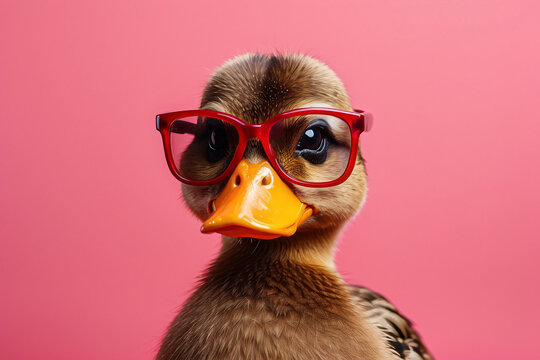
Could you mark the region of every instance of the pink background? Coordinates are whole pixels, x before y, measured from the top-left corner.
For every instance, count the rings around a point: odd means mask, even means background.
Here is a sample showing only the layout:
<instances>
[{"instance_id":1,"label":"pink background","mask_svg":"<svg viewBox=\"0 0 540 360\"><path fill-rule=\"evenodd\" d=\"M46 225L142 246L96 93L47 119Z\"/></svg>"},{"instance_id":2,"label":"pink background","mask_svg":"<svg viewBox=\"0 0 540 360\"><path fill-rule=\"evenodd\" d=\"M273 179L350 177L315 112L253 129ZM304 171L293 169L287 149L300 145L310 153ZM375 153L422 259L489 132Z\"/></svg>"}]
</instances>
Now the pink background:
<instances>
[{"instance_id":1,"label":"pink background","mask_svg":"<svg viewBox=\"0 0 540 360\"><path fill-rule=\"evenodd\" d=\"M0 6L1 65L0 70L0 359L148 359L154 356L164 330L194 285L197 277L219 248L218 237L199 234L199 223L189 214L179 198L180 185L168 171L154 124L155 113L196 108L207 76L227 58L249 51L290 51L307 53L326 61L344 80L355 106L371 110L376 115L374 131L362 137L362 147L367 159L370 190L365 209L343 234L336 262L347 280L374 288L387 296L413 321L438 359L540 359L538 324L540 320L539 258L540 172L539 159L540 105L540 31L538 2L521 0L465 1L420 0L404 1L284 1L34 1L4 0Z\"/></svg>"}]
</instances>

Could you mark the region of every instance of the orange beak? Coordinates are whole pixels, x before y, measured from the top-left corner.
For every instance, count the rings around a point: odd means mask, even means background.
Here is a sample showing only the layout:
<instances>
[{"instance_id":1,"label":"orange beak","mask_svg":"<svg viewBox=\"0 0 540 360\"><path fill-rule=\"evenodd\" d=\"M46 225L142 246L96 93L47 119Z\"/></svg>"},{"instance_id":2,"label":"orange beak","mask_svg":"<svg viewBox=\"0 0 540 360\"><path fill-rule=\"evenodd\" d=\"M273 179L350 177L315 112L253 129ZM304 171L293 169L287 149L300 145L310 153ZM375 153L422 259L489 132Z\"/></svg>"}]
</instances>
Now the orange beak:
<instances>
[{"instance_id":1,"label":"orange beak","mask_svg":"<svg viewBox=\"0 0 540 360\"><path fill-rule=\"evenodd\" d=\"M211 215L202 225L201 232L206 233L216 232L233 237L248 237L262 239L271 239L284 236L290 236L295 233L299 225L305 221L313 212L313 208L299 200L292 191L280 178L267 161L262 161L254 165L244 159L239 163L225 187L215 200L208 205Z\"/></svg>"}]
</instances>

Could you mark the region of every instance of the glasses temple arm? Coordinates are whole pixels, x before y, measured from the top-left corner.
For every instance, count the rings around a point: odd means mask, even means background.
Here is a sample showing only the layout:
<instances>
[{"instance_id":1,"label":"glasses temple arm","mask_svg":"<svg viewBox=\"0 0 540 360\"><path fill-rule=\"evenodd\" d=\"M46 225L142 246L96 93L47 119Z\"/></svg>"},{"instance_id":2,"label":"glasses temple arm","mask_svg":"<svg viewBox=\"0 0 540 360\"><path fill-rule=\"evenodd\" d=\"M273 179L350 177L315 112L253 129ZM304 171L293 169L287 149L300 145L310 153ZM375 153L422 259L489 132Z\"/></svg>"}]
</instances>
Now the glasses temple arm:
<instances>
[{"instance_id":1,"label":"glasses temple arm","mask_svg":"<svg viewBox=\"0 0 540 360\"><path fill-rule=\"evenodd\" d=\"M353 110L360 115L358 125L363 133L371 130L373 126L373 115L362 110L356 109Z\"/></svg>"},{"instance_id":2,"label":"glasses temple arm","mask_svg":"<svg viewBox=\"0 0 540 360\"><path fill-rule=\"evenodd\" d=\"M197 124L192 123L187 121L179 120L175 120L171 126L170 131L173 133L183 134L187 133L192 134L196 134L197 132ZM157 130L161 130L161 128L163 124L160 120L160 116L158 114L156 117L156 126Z\"/></svg>"}]
</instances>

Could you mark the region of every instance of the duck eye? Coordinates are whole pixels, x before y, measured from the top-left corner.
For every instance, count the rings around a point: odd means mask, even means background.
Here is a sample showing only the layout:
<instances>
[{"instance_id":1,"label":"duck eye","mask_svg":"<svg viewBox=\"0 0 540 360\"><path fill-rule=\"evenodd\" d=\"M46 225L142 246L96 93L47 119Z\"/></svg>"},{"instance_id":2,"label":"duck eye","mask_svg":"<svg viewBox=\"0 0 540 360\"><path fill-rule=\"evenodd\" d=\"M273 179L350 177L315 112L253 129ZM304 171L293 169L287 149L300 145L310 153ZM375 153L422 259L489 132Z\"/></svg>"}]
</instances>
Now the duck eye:
<instances>
[{"instance_id":1,"label":"duck eye","mask_svg":"<svg viewBox=\"0 0 540 360\"><path fill-rule=\"evenodd\" d=\"M313 164L321 164L327 159L328 142L327 131L323 124L319 124L320 122L327 123L323 120L317 122L318 124L310 127L305 130L297 144L295 152Z\"/></svg>"},{"instance_id":2,"label":"duck eye","mask_svg":"<svg viewBox=\"0 0 540 360\"><path fill-rule=\"evenodd\" d=\"M316 128L309 128L304 132L297 145L297 150L302 150L306 149L313 150L317 150L320 146L323 139L322 133L321 133L320 129Z\"/></svg>"},{"instance_id":3,"label":"duck eye","mask_svg":"<svg viewBox=\"0 0 540 360\"><path fill-rule=\"evenodd\" d=\"M208 161L212 162L216 162L222 159L227 153L228 143L226 134L223 126L214 125L216 126L211 126L207 129L208 143L207 149L206 153Z\"/></svg>"},{"instance_id":4,"label":"duck eye","mask_svg":"<svg viewBox=\"0 0 540 360\"><path fill-rule=\"evenodd\" d=\"M212 129L211 132L209 142L208 144L211 149L215 151L216 150L219 148L218 141L223 140L215 133L217 132L216 129Z\"/></svg>"}]
</instances>

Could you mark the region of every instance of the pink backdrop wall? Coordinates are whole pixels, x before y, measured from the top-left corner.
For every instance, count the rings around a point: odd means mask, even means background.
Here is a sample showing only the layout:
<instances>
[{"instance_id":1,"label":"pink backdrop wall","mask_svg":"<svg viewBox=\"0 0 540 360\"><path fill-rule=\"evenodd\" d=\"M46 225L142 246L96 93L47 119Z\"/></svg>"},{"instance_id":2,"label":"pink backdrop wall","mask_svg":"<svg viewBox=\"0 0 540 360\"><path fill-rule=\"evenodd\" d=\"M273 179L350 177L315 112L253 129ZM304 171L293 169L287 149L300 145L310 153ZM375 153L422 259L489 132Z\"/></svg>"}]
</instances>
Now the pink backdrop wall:
<instances>
[{"instance_id":1,"label":"pink backdrop wall","mask_svg":"<svg viewBox=\"0 0 540 360\"><path fill-rule=\"evenodd\" d=\"M165 328L194 285L197 276L216 253L219 237L199 234L199 225L179 199L180 186L168 171L154 124L155 113L196 107L208 74L228 58L249 51L301 51L324 60L342 77L356 106L371 110L376 116L375 130L362 138L362 147L367 159L370 191L363 213L345 230L336 261L347 280L372 287L389 297L402 311L413 319L437 359L539 359L540 288L539 229L540 35L538 2L522 0L466 1L341 1L332 5L327 1L145 1L3 1L0 6L0 140L0 359L149 359L154 355Z\"/></svg>"}]
</instances>

